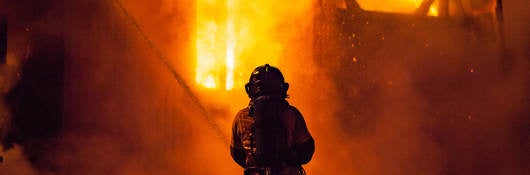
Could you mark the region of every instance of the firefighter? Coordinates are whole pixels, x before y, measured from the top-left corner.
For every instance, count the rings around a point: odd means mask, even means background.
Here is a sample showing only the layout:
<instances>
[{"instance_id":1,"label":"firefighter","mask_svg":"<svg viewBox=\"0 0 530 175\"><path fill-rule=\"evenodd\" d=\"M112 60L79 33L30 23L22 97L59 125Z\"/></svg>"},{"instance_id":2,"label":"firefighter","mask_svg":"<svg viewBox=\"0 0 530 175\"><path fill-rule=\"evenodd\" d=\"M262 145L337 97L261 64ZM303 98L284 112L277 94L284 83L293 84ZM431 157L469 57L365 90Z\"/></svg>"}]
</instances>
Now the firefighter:
<instances>
[{"instance_id":1,"label":"firefighter","mask_svg":"<svg viewBox=\"0 0 530 175\"><path fill-rule=\"evenodd\" d=\"M305 172L302 166L310 161L314 152L314 141L307 128L303 117L300 112L286 101L289 84L284 81L284 78L280 70L267 64L256 68L252 73L247 84L244 86L250 100L249 106L238 112L233 121L231 143L230 147L231 155L235 162L245 169L244 175L303 175Z\"/></svg>"}]
</instances>

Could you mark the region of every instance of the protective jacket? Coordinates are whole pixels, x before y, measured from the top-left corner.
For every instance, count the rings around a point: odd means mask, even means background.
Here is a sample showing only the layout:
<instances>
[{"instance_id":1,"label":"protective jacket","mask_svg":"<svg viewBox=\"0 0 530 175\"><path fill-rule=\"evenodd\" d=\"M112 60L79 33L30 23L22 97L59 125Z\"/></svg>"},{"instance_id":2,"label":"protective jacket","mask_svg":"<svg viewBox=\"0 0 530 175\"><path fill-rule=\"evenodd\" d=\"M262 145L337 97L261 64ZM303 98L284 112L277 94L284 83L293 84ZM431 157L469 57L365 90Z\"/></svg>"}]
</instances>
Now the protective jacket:
<instances>
[{"instance_id":1,"label":"protective jacket","mask_svg":"<svg viewBox=\"0 0 530 175\"><path fill-rule=\"evenodd\" d=\"M295 107L290 105L285 99L274 101L273 115L274 119L270 120L269 124L261 126L267 128L262 130L256 124L257 115L255 101L257 100L251 100L249 106L239 111L234 119L232 129L232 135L230 149L232 158L242 167L247 170L250 168L269 168L271 175L295 175L302 174L303 170L301 165L308 163L311 159L314 152L314 141L307 128L303 116ZM274 141L266 141L260 145L259 141L262 135L268 136ZM269 149L266 147L274 147L277 149ZM265 156L265 161L261 161ZM265 134L259 131L267 132ZM276 144L268 144L274 142Z\"/></svg>"}]
</instances>

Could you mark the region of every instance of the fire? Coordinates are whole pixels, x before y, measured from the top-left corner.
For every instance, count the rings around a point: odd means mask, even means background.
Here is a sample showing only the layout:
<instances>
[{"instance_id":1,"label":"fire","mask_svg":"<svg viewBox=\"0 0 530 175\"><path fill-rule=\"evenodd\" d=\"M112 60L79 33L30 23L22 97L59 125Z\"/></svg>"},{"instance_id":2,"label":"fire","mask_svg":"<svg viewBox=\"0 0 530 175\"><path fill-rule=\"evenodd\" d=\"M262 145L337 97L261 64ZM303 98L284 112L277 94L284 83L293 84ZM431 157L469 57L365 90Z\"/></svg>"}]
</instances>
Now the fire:
<instances>
[{"instance_id":1,"label":"fire","mask_svg":"<svg viewBox=\"0 0 530 175\"><path fill-rule=\"evenodd\" d=\"M311 20L311 11L315 0L296 0L288 2L277 0L264 1L232 0L219 1L213 0L196 0L196 53L197 59L195 67L195 82L200 86L211 89L223 89L228 91L238 87L242 87L247 80L249 71L258 66L267 63L274 65L278 65L280 58L285 55L286 50L293 49L288 47L300 44L300 39L305 37L300 34L306 32ZM384 0L380 1L364 0L357 0L363 9L399 13L413 13L421 4L423 0ZM436 2L430 8L429 15L437 16Z\"/></svg>"},{"instance_id":2,"label":"fire","mask_svg":"<svg viewBox=\"0 0 530 175\"><path fill-rule=\"evenodd\" d=\"M235 87L242 87L245 82L247 74L256 66L267 63L272 64L277 64L283 47L275 28L279 23L282 18L275 14L275 7L283 2L231 0L224 1L206 0L198 0L196 12L196 47L197 59L195 73L195 79L196 83L206 88L231 90Z\"/></svg>"},{"instance_id":3,"label":"fire","mask_svg":"<svg viewBox=\"0 0 530 175\"><path fill-rule=\"evenodd\" d=\"M205 18L211 20L197 20L197 26L200 28L197 31L197 36L196 47L198 51L197 54L197 64L195 72L196 74L196 82L208 88L217 88L219 80L219 76L217 76L223 72L217 65L224 65L227 63L222 61L222 59L227 59L221 56L223 52L226 52L226 49L218 46L224 46L226 43L222 43L225 38L227 32L223 30L220 21L215 20L217 14L202 13L198 13L196 18ZM198 3L198 12L200 7L202 9L199 11L207 11L210 9L215 9L215 2L209 1L209 4L203 5L207 2Z\"/></svg>"}]
</instances>

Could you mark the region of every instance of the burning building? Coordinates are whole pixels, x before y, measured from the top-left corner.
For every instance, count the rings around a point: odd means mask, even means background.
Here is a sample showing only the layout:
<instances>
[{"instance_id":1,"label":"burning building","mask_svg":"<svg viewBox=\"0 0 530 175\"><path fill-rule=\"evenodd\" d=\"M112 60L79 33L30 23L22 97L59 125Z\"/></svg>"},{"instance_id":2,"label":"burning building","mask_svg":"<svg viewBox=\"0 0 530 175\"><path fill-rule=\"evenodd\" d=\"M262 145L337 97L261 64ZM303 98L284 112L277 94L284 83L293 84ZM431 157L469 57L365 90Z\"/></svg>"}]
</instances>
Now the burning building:
<instances>
[{"instance_id":1,"label":"burning building","mask_svg":"<svg viewBox=\"0 0 530 175\"><path fill-rule=\"evenodd\" d=\"M0 136L5 150L1 153L0 174L233 174L242 172L231 159L228 150L231 120L237 110L247 105L248 101L243 89L252 68L265 63L278 66L284 73L291 86L289 102L299 106L316 141L316 152L313 160L305 167L309 174L521 174L528 172L529 120L528 68L529 26L524 1L464 0L427 0L371 1L365 0L307 1L297 0L288 2L228 0L224 1L202 0L193 1L165 0L146 2L134 0L92 1L86 0L76 1L54 0L34 2L29 0L10 1L4 0L0 9L7 14L8 23L6 64L1 65L3 102L0 121Z\"/></svg>"}]
</instances>

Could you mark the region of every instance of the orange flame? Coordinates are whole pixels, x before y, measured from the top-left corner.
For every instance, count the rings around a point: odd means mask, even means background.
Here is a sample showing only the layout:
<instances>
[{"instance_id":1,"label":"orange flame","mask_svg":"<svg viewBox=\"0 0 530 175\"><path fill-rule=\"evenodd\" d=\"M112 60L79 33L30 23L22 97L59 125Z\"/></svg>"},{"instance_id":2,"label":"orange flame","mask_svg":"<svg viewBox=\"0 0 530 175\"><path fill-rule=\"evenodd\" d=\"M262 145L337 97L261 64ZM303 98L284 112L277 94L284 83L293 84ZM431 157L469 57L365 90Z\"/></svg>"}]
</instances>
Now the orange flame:
<instances>
[{"instance_id":1,"label":"orange flame","mask_svg":"<svg viewBox=\"0 0 530 175\"><path fill-rule=\"evenodd\" d=\"M237 0L218 1L214 0L197 0L196 7L196 46L197 60L195 70L195 82L204 88L231 90L236 87L242 87L247 79L248 72L257 66L267 63L277 65L284 50L284 45L289 44L289 41L281 41L282 37L287 38L292 35L297 35L296 31L305 30L301 28L296 28L286 20L295 16L300 19L310 18L309 12L312 7L314 0L297 0L287 3L283 1L259 1ZM370 10L401 13L412 13L421 5L422 0L384 0L380 1L364 0L357 0L364 10ZM435 2L430 10L428 15L437 16Z\"/></svg>"},{"instance_id":2,"label":"orange flame","mask_svg":"<svg viewBox=\"0 0 530 175\"><path fill-rule=\"evenodd\" d=\"M197 61L195 71L196 75L195 79L196 83L204 87L213 89L222 88L226 90L231 90L235 87L243 87L245 80L244 76L254 67L264 63L277 64L281 53L282 45L275 38L273 30L278 21L277 17L274 14L274 5L280 2L266 2L235 0L222 1L208 0L198 0L196 13L197 27L196 43Z\"/></svg>"}]
</instances>

